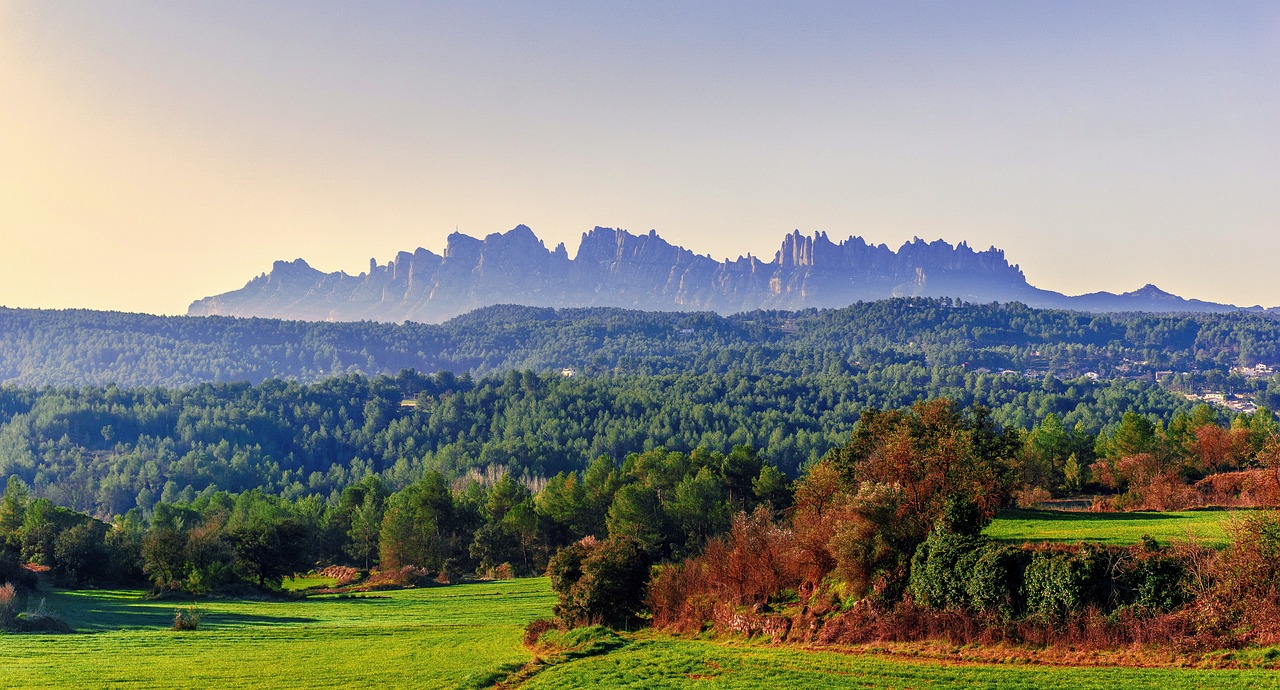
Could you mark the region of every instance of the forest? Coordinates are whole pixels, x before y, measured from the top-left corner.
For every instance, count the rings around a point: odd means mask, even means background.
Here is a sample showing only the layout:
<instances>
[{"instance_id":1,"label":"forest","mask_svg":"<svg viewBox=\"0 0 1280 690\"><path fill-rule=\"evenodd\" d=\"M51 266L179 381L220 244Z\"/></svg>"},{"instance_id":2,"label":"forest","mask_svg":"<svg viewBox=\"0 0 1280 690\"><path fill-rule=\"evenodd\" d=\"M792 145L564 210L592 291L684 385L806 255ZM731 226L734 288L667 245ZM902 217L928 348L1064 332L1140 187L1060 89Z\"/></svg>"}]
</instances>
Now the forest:
<instances>
[{"instance_id":1,"label":"forest","mask_svg":"<svg viewBox=\"0 0 1280 690\"><path fill-rule=\"evenodd\" d=\"M516 370L475 379L468 374L402 372L394 376L347 375L308 385L274 379L258 384L204 384L188 388L122 388L117 386L37 389L0 387L0 477L19 476L41 498L104 518L138 508L148 513L157 502L191 501L218 491L238 493L254 489L293 500L313 495L333 503L345 488L370 474L399 489L432 470L451 478L499 467L532 484L561 472L582 471L601 455L619 463L629 454L660 448L686 453L699 448L724 453L749 445L790 478L846 440L862 408L896 409L930 397L948 397L959 404L988 406L999 423L1028 431L1051 416L1072 433L1088 440L1120 423L1126 411L1166 421L1191 412L1193 404L1150 383L975 373L962 368L903 363L865 366L861 372L842 375L681 374L582 376ZM1092 441L1086 440L1081 462L1092 459Z\"/></svg>"},{"instance_id":2,"label":"forest","mask_svg":"<svg viewBox=\"0 0 1280 690\"><path fill-rule=\"evenodd\" d=\"M1086 495L1098 511L1280 506L1280 437L1272 411L1235 412L1191 401L1175 389L1196 377L1241 387L1265 403L1276 379L1243 378L1233 367L1264 361L1271 316L1095 316L933 300L897 300L826 312L714 315L497 307L438 326L154 318L154 332L141 337L133 316L66 312L66 338L41 342L36 318L15 336L33 350L11 362L69 360L65 381L0 385L0 583L29 592L39 576L64 587L147 586L154 596L277 593L287 575L334 566L379 588L547 573L558 598L555 620L534 624L530 635L590 623L769 634L779 639L849 641L875 630L880 637L1080 641L1103 630L1110 640L1135 641L1153 619L1166 636L1220 643L1269 614L1252 579L1232 578L1242 567L1263 578L1274 529L1268 512L1234 526L1227 549L1171 548L1148 540L1137 546L1047 548L994 542L981 532L1000 509ZM168 377L200 341L222 352L181 382ZM1223 609L1215 620L1189 608L1192 573L1201 598ZM164 385L79 380L123 371ZM249 341L260 369L234 369ZM428 365L431 374L408 366L379 374L390 362Z\"/></svg>"},{"instance_id":3,"label":"forest","mask_svg":"<svg viewBox=\"0 0 1280 690\"><path fill-rule=\"evenodd\" d=\"M1273 314L1100 314L1034 309L1016 303L979 305L947 299L905 298L856 304L843 309L745 313L724 317L711 313L644 312L615 309L563 309L499 306L481 309L441 324L329 323L212 317L171 317L77 310L49 311L0 308L0 383L35 387L96 385L185 387L208 382L260 382L277 377L306 383L346 374L393 375L406 368L429 373L445 370L477 376L509 370L557 371L568 368L582 374L649 374L844 375L871 365L905 364L1053 375L1066 380L1092 372L1102 378L1156 378L1157 373L1186 388L1202 385L1259 395L1273 409L1280 400L1280 386L1271 379L1247 379L1231 371L1237 366L1280 365L1280 320Z\"/></svg>"},{"instance_id":4,"label":"forest","mask_svg":"<svg viewBox=\"0 0 1280 690\"><path fill-rule=\"evenodd\" d=\"M558 596L557 619L533 626L535 637L558 626L598 623L625 626L640 620L675 630L717 629L786 638L855 641L872 634L919 640L940 634L1024 641L1092 641L1100 629L1119 642L1192 636L1211 646L1229 643L1241 629L1255 633L1273 611L1262 588L1274 581L1277 526L1272 512L1259 512L1229 527L1233 541L1222 550L1187 545L1174 550L1145 537L1138 546L1050 548L1008 545L980 535L998 510L1089 490L1105 497L1102 509L1280 505L1280 433L1271 412L1226 418L1204 405L1161 422L1130 411L1098 435L1067 428L1053 413L1029 431L997 424L989 410L939 398L898 410L863 409L849 436L793 480L749 446L682 452L658 448L629 454L618 463L604 454L583 468L531 481L493 466L451 478L429 469L399 488L369 472L330 498L316 493L292 499L253 489L236 493L219 490L165 500L102 520L33 495L24 480L11 475L0 499L0 581L30 589L38 571L64 587L147 583L156 593L248 593L279 588L286 575L344 563L382 587L547 573ZM1205 601L1223 608L1216 617L1192 604L1191 585ZM871 608L847 608L855 600Z\"/></svg>"}]
</instances>

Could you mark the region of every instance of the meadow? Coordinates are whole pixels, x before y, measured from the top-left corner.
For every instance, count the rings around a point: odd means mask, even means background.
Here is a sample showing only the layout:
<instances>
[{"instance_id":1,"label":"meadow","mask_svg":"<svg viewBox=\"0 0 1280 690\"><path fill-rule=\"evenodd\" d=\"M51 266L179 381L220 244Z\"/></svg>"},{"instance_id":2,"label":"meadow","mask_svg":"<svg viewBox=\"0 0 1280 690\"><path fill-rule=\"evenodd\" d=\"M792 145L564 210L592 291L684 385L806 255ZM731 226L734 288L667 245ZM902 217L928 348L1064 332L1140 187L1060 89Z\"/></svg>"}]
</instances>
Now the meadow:
<instances>
[{"instance_id":1,"label":"meadow","mask_svg":"<svg viewBox=\"0 0 1280 690\"><path fill-rule=\"evenodd\" d=\"M1140 688L1171 690L1178 688L1280 688L1280 674L1273 670L1212 670L1172 668L1079 667L1020 664L977 664L961 661L921 660L871 653L769 645L765 643L675 638L667 635L639 634L608 654L580 659L549 667L518 687L527 690L592 687L643 690L697 688L720 690L744 690L754 688L807 690L823 688L1079 688L1083 689Z\"/></svg>"},{"instance_id":2,"label":"meadow","mask_svg":"<svg viewBox=\"0 0 1280 690\"><path fill-rule=\"evenodd\" d=\"M44 606L61 614L78 632L91 634L6 636L0 646L0 687L247 687L417 687L488 687L532 658L520 643L524 624L549 613L554 599L544 578L354 595L350 597L325 596L293 601L254 601L248 600L148 601L137 591L71 591L50 593ZM169 631L176 607L194 605L205 611L199 629L185 632Z\"/></svg>"},{"instance_id":3,"label":"meadow","mask_svg":"<svg viewBox=\"0 0 1280 690\"><path fill-rule=\"evenodd\" d=\"M1175 541L1187 541L1190 535L1203 545L1218 547L1225 545L1228 540L1224 525L1234 511L1208 510L1177 512L1144 512L1104 513L1039 510L1009 510L1000 514L984 532L990 538L1014 543L1033 542L1075 543L1088 541L1114 545L1136 544L1145 534L1165 544Z\"/></svg>"},{"instance_id":4,"label":"meadow","mask_svg":"<svg viewBox=\"0 0 1280 690\"><path fill-rule=\"evenodd\" d=\"M524 623L550 614L553 597L545 577L288 601L216 600L184 601L146 601L138 591L61 591L48 594L45 607L59 611L81 635L7 635L0 646L0 687L290 687L491 688L534 658L521 644ZM967 687L1048 688L1052 687L1247 688L1280 687L1280 673L1264 670L1143 669L1110 667L1060 667L1024 664L980 664L833 649L807 649L742 640L714 641L643 632L627 635L595 656L584 656L546 667L517 686L529 689L591 687L630 688L944 688ZM175 608L194 605L205 611L198 631L169 631Z\"/></svg>"}]
</instances>

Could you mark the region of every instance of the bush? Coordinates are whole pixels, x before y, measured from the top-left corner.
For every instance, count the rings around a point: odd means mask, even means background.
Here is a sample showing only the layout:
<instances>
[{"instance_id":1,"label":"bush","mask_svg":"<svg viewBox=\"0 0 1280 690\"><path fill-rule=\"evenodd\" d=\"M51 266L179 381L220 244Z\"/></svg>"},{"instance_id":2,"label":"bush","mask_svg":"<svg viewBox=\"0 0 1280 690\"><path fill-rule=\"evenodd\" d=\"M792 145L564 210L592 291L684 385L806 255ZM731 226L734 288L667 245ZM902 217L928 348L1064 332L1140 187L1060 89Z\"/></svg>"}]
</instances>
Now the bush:
<instances>
[{"instance_id":1,"label":"bush","mask_svg":"<svg viewBox=\"0 0 1280 690\"><path fill-rule=\"evenodd\" d=\"M1231 544L1197 570L1189 579L1197 581L1195 602L1199 628L1202 634L1223 644L1235 645L1247 643L1272 644L1280 641L1280 514L1275 511L1257 511L1227 523L1227 530L1232 539Z\"/></svg>"},{"instance_id":2,"label":"bush","mask_svg":"<svg viewBox=\"0 0 1280 690\"><path fill-rule=\"evenodd\" d=\"M1045 620L1059 621L1083 610L1091 604L1106 603L1103 596L1105 573L1098 548L1091 545L1073 549L1054 549L1037 551L1032 555L1024 576L1027 613Z\"/></svg>"},{"instance_id":3,"label":"bush","mask_svg":"<svg viewBox=\"0 0 1280 690\"><path fill-rule=\"evenodd\" d=\"M1184 603L1187 599L1184 581L1187 569L1184 561L1159 545L1154 539L1144 536L1140 545L1132 549L1133 558L1117 579L1129 590L1128 598L1133 605L1150 612L1168 612Z\"/></svg>"},{"instance_id":4,"label":"bush","mask_svg":"<svg viewBox=\"0 0 1280 690\"><path fill-rule=\"evenodd\" d=\"M198 629L202 620L204 613L202 610L193 606L175 609L175 613L173 623L171 629L177 631L193 631Z\"/></svg>"},{"instance_id":5,"label":"bush","mask_svg":"<svg viewBox=\"0 0 1280 690\"><path fill-rule=\"evenodd\" d=\"M995 613L1007 618L1016 614L1025 607L1023 588L1024 574L1030 559L1027 552L1012 546L998 543L977 535L956 534L936 529L917 550L913 560L909 589L916 602L924 606L937 609L961 609L966 611Z\"/></svg>"},{"instance_id":6,"label":"bush","mask_svg":"<svg viewBox=\"0 0 1280 690\"><path fill-rule=\"evenodd\" d=\"M22 561L17 553L5 549L0 542L0 582L11 583L20 588L31 589L37 585L37 576L29 570L23 567Z\"/></svg>"},{"instance_id":7,"label":"bush","mask_svg":"<svg viewBox=\"0 0 1280 690\"><path fill-rule=\"evenodd\" d=\"M638 541L628 537L613 537L599 542L579 542L561 550L551 559L547 572L558 595L555 611L558 618L570 625L602 623L615 626L627 625L643 611L649 575L649 557Z\"/></svg>"},{"instance_id":8,"label":"bush","mask_svg":"<svg viewBox=\"0 0 1280 690\"><path fill-rule=\"evenodd\" d=\"M709 585L720 593L721 598L737 605L750 605L763 604L779 592L798 587L801 582L798 551L794 546L791 533L774 524L770 510L761 505L751 513L740 512L733 517L728 534L709 540L700 559Z\"/></svg>"},{"instance_id":9,"label":"bush","mask_svg":"<svg viewBox=\"0 0 1280 690\"><path fill-rule=\"evenodd\" d=\"M6 582L3 586L0 586L0 627L9 627L17 617L17 595L15 586L11 583Z\"/></svg>"},{"instance_id":10,"label":"bush","mask_svg":"<svg viewBox=\"0 0 1280 690\"><path fill-rule=\"evenodd\" d=\"M649 585L648 602L653 616L652 621L655 627L669 628L678 632L700 632L713 615L715 599L721 593L714 590L703 573L703 560L691 559L685 562L658 566Z\"/></svg>"},{"instance_id":11,"label":"bush","mask_svg":"<svg viewBox=\"0 0 1280 690\"><path fill-rule=\"evenodd\" d=\"M1030 560L1030 554L1024 550L1010 545L992 542L987 544L973 564L973 568L966 583L966 592L973 610L997 613L1005 617L1016 615L1026 608L1024 589L1025 572Z\"/></svg>"},{"instance_id":12,"label":"bush","mask_svg":"<svg viewBox=\"0 0 1280 690\"><path fill-rule=\"evenodd\" d=\"M984 538L958 534L935 529L917 549L913 557L909 585L909 591L918 604L935 609L972 609L967 592L966 579L973 570L973 564L986 544Z\"/></svg>"},{"instance_id":13,"label":"bush","mask_svg":"<svg viewBox=\"0 0 1280 690\"><path fill-rule=\"evenodd\" d=\"M553 619L541 618L533 621L526 625L523 637L523 644L530 649L534 649L537 645L539 639L547 630L559 629L559 622Z\"/></svg>"}]
</instances>

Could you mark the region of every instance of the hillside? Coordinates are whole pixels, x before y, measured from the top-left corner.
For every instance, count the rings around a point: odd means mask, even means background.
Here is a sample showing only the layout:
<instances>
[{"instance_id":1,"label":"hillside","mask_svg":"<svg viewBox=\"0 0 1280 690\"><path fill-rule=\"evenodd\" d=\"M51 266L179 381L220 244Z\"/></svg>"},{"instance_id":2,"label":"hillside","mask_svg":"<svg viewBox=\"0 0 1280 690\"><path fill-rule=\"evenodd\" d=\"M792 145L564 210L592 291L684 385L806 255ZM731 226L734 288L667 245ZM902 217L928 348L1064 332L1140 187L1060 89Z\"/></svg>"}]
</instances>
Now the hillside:
<instances>
[{"instance_id":1,"label":"hillside","mask_svg":"<svg viewBox=\"0 0 1280 690\"><path fill-rule=\"evenodd\" d=\"M483 373L516 369L555 371L571 369L578 374L625 373L663 374L727 372L794 375L856 371L866 364L916 363L927 367L952 366L979 373L1010 370L1024 375L1069 378L1091 373L1103 378L1155 378L1157 372L1171 372L1187 384L1210 377L1216 387L1266 390L1265 379L1247 381L1231 374L1232 367L1280 364L1280 321L1270 314L1101 314L1033 309L1021 304L962 304L949 299L905 298L855 304L842 309L746 312L727 317L707 312L648 312L610 308L558 309L509 306L488 307L439 324L334 323L217 317L168 317L82 310L50 311L0 308L0 383L27 386L59 385L188 386L206 382L261 381L275 377L308 382L342 374L393 374L405 369Z\"/></svg>"}]
</instances>

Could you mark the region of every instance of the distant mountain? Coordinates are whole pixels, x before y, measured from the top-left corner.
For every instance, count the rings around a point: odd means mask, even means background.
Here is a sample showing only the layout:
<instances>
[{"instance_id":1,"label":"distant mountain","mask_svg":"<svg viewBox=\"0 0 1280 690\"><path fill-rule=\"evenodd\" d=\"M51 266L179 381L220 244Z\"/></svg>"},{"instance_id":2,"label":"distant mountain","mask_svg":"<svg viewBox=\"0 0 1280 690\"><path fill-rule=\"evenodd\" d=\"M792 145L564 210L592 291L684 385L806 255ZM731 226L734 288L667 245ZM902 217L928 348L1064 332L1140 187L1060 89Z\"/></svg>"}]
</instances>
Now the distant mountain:
<instances>
[{"instance_id":1,"label":"distant mountain","mask_svg":"<svg viewBox=\"0 0 1280 690\"><path fill-rule=\"evenodd\" d=\"M252 279L241 289L194 301L187 313L192 316L225 315L328 321L440 322L478 308L503 303L550 307L618 307L650 310L711 311L727 314L750 310L822 308L903 296L951 297L970 302L1021 302L1033 307L1102 312L1228 312L1239 307L1177 297L1151 285L1120 295L1102 292L1071 296L1031 286L1018 266L1009 264L1000 248L975 251L967 245L915 239L895 251L883 244L871 245L858 236L834 243L824 234L788 234L770 262L749 255L722 262L669 243L652 231L644 236L600 226L583 235L574 259L562 243L550 251L528 226L521 225L505 233L492 233L482 240L458 233L450 234L443 256L421 248L381 265L371 259L368 273L320 272L301 260L276 262L271 271Z\"/></svg>"}]
</instances>

